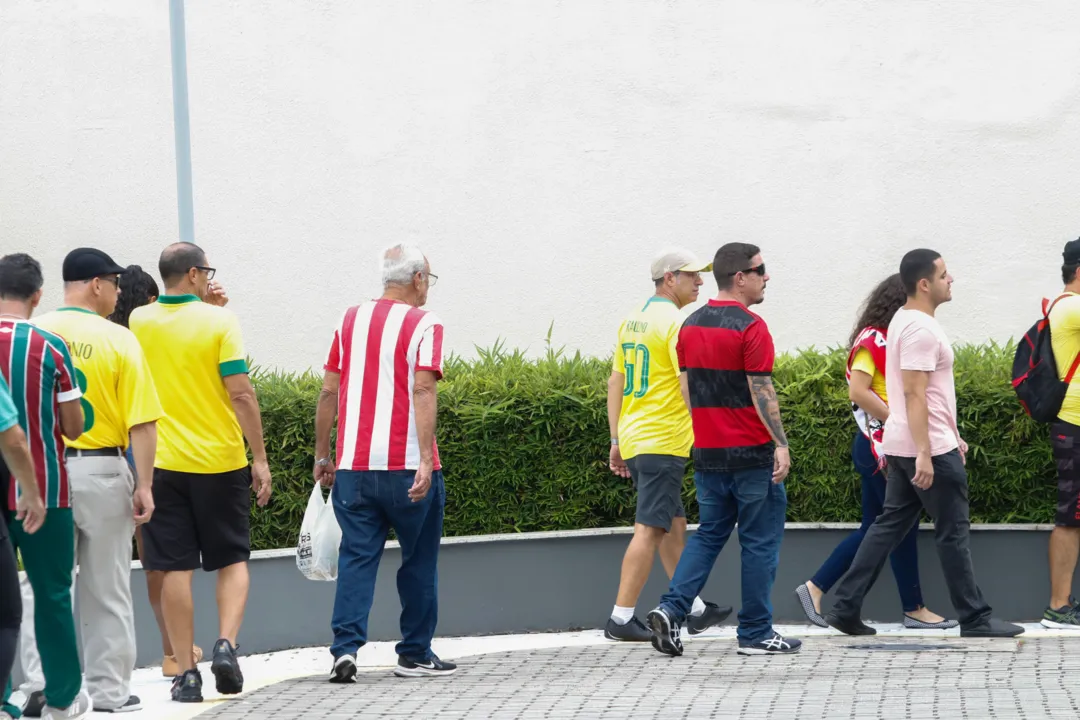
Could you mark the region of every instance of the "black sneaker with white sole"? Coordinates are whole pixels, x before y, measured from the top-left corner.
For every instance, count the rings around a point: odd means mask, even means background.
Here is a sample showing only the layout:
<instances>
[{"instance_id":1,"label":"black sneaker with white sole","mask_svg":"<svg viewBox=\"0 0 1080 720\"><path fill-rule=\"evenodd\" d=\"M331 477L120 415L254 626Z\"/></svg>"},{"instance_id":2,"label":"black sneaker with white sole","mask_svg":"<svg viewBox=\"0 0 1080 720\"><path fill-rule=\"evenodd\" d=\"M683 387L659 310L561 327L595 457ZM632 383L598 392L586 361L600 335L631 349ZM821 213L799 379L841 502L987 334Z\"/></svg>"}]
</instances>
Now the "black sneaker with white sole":
<instances>
[{"instance_id":1,"label":"black sneaker with white sole","mask_svg":"<svg viewBox=\"0 0 1080 720\"><path fill-rule=\"evenodd\" d=\"M211 671L215 676L217 692L224 695L233 695L241 693L243 689L243 677L234 648L228 639L222 638L215 643L212 658Z\"/></svg>"},{"instance_id":2,"label":"black sneaker with white sole","mask_svg":"<svg viewBox=\"0 0 1080 720\"><path fill-rule=\"evenodd\" d=\"M95 707L93 712L110 713L120 713L133 712L142 710L141 701L139 697L132 694L124 704L116 708L101 708Z\"/></svg>"},{"instance_id":3,"label":"black sneaker with white sole","mask_svg":"<svg viewBox=\"0 0 1080 720\"><path fill-rule=\"evenodd\" d=\"M774 631L771 637L752 643L744 644L740 642L737 654L744 655L773 655L798 653L802 645L800 640L792 638L785 638Z\"/></svg>"},{"instance_id":4,"label":"black sneaker with white sole","mask_svg":"<svg viewBox=\"0 0 1080 720\"><path fill-rule=\"evenodd\" d=\"M199 703L203 702L202 688L203 683L201 673L196 669L186 671L174 678L171 689L171 697L173 701L184 703Z\"/></svg>"},{"instance_id":5,"label":"black sneaker with white sole","mask_svg":"<svg viewBox=\"0 0 1080 720\"><path fill-rule=\"evenodd\" d=\"M456 664L442 660L434 655L424 661L415 661L399 655L398 665L394 670L395 676L409 678L447 676L453 674L457 668Z\"/></svg>"},{"instance_id":6,"label":"black sneaker with white sole","mask_svg":"<svg viewBox=\"0 0 1080 720\"><path fill-rule=\"evenodd\" d=\"M31 718L40 718L45 707L46 703L43 691L32 691L22 709L22 717Z\"/></svg>"},{"instance_id":7,"label":"black sneaker with white sole","mask_svg":"<svg viewBox=\"0 0 1080 720\"><path fill-rule=\"evenodd\" d=\"M712 627L717 626L724 622L733 611L732 606L720 606L714 603L705 601L706 608L699 616L689 615L686 620L686 626L690 635L697 635Z\"/></svg>"},{"instance_id":8,"label":"black sneaker with white sole","mask_svg":"<svg viewBox=\"0 0 1080 720\"><path fill-rule=\"evenodd\" d=\"M670 656L679 656L683 654L683 645L681 641L681 624L661 605L649 613L647 617L647 624L652 632L651 643L657 651Z\"/></svg>"},{"instance_id":9,"label":"black sneaker with white sole","mask_svg":"<svg viewBox=\"0 0 1080 720\"><path fill-rule=\"evenodd\" d=\"M357 674L357 669L354 656L350 655L342 655L335 660L329 679L329 683L342 684L355 682L355 678Z\"/></svg>"},{"instance_id":10,"label":"black sneaker with white sole","mask_svg":"<svg viewBox=\"0 0 1080 720\"><path fill-rule=\"evenodd\" d=\"M613 618L609 618L605 628L604 635L605 639L629 642L649 642L651 638L651 633L635 615L628 622L621 625L616 622Z\"/></svg>"}]
</instances>

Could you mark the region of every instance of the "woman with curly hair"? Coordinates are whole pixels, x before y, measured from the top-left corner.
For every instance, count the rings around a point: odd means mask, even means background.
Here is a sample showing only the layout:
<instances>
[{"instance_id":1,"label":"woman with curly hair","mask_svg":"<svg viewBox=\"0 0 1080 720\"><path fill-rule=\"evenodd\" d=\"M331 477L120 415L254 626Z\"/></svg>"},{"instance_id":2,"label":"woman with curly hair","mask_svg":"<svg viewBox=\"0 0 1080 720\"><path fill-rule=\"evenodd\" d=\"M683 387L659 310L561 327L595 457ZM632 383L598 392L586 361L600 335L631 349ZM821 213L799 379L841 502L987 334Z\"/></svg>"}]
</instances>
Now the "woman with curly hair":
<instances>
[{"instance_id":1,"label":"woman with curly hair","mask_svg":"<svg viewBox=\"0 0 1080 720\"><path fill-rule=\"evenodd\" d=\"M839 544L811 580L799 586L795 592L808 619L818 627L829 627L820 611L821 599L848 570L867 531L883 510L886 488L885 455L880 451L884 425L889 415L885 378L886 342L887 328L896 313L908 300L899 274L893 274L878 284L867 299L849 340L846 376L849 386L849 397L857 426L852 449L852 461L862 480L862 522L860 527ZM916 524L891 555L891 564L897 583L904 614L903 626L912 629L949 629L959 624L954 620L947 620L924 607L919 579Z\"/></svg>"},{"instance_id":2,"label":"woman with curly hair","mask_svg":"<svg viewBox=\"0 0 1080 720\"><path fill-rule=\"evenodd\" d=\"M159 294L159 289L155 280L138 265L130 265L120 277L119 282L120 293L114 312L109 316L109 320L128 328L130 315L136 308L155 302ZM159 628L164 656L162 665L163 675L172 677L178 674L178 668L165 625L161 603L161 595L164 573L149 571L145 573L149 599ZM135 536L140 562L143 557L143 547L141 533L141 526L136 526ZM127 452L129 462L134 472L134 461L130 445ZM202 658L202 649L194 647L196 662Z\"/></svg>"}]
</instances>

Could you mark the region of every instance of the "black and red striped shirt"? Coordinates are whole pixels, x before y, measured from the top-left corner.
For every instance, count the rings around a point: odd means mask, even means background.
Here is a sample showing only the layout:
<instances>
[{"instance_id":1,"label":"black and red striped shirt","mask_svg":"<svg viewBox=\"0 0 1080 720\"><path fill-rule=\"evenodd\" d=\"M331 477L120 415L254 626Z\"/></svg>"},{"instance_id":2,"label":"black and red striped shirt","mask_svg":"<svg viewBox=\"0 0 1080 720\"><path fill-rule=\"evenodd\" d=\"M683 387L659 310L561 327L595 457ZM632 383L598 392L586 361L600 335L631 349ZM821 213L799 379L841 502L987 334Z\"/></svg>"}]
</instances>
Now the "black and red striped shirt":
<instances>
[{"instance_id":1,"label":"black and red striped shirt","mask_svg":"<svg viewBox=\"0 0 1080 720\"><path fill-rule=\"evenodd\" d=\"M677 348L680 370L687 373L694 431L694 470L725 472L773 465L775 447L770 434L755 409L748 383L748 375L771 375L775 357L773 340L764 320L736 301L710 300L707 305L690 315L681 328Z\"/></svg>"}]
</instances>

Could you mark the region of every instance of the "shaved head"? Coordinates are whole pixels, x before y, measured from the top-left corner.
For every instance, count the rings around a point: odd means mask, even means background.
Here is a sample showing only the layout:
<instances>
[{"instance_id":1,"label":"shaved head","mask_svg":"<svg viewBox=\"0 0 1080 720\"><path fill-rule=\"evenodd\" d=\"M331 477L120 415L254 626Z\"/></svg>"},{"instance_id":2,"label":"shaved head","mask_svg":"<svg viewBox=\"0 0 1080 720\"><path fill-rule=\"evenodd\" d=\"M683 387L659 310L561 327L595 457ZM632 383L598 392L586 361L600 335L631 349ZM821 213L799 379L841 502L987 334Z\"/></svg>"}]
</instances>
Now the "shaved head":
<instances>
[{"instance_id":1,"label":"shaved head","mask_svg":"<svg viewBox=\"0 0 1080 720\"><path fill-rule=\"evenodd\" d=\"M165 285L170 287L181 281L192 267L206 265L206 255L202 249L192 243L180 242L168 246L162 251L159 261L159 272Z\"/></svg>"}]
</instances>

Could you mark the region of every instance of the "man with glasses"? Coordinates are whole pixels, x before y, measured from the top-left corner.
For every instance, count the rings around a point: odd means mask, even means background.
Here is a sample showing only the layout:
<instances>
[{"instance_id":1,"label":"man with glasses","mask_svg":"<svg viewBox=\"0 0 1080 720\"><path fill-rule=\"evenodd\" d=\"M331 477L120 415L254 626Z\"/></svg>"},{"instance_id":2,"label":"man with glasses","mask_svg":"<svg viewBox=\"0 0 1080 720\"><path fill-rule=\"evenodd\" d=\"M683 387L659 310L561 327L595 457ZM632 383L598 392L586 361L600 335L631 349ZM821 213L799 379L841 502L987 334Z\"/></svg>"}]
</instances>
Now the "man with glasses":
<instances>
[{"instance_id":1,"label":"man with glasses","mask_svg":"<svg viewBox=\"0 0 1080 720\"><path fill-rule=\"evenodd\" d=\"M402 548L402 566L398 573L402 642L397 645L398 663L393 673L401 677L447 676L456 670L455 664L438 659L431 647L438 616L437 562L443 527L445 489L435 437L437 381L442 375L443 325L433 313L421 309L436 278L420 249L404 244L387 249L380 261L384 295L346 310L331 342L315 420L316 437L314 479L332 489L332 505L342 532L336 593L331 626L334 635L330 683L352 683L357 675L356 653L367 641L367 626L380 558L391 527ZM331 457L330 442L335 418L338 422L336 452Z\"/></svg>"},{"instance_id":2,"label":"man with glasses","mask_svg":"<svg viewBox=\"0 0 1080 720\"><path fill-rule=\"evenodd\" d=\"M129 326L144 349L164 413L159 423L153 482L154 517L143 529L144 568L165 573L162 592L163 615L180 673L174 680L171 695L177 702L202 702L202 676L195 667L191 583L194 570L217 571L219 630L211 667L219 694L239 694L244 684L235 651L248 593L250 487L255 491L260 508L270 501L271 485L258 402L250 378L237 317L222 307L228 301L223 289L212 283L215 273L202 249L190 243L176 243L164 249L158 265L165 289L156 302L132 311ZM244 439L252 452L253 462L249 469Z\"/></svg>"},{"instance_id":3,"label":"man with glasses","mask_svg":"<svg viewBox=\"0 0 1080 720\"><path fill-rule=\"evenodd\" d=\"M156 442L156 422L163 414L142 348L129 330L107 320L117 304L119 276L124 269L99 249L79 248L69 253L63 262L64 307L35 319L34 324L63 338L73 359L84 418L83 435L66 442L66 463L71 486L75 533L77 580L87 686L96 711L132 711L140 708L140 699L130 694L130 682L137 654L130 581L134 525L148 522L153 511L151 484ZM43 686L30 609L34 599L24 585L24 618L21 643L23 668L32 687L37 680ZM138 483L124 457L130 436L138 470ZM27 708L36 705L33 692Z\"/></svg>"},{"instance_id":4,"label":"man with glasses","mask_svg":"<svg viewBox=\"0 0 1080 720\"><path fill-rule=\"evenodd\" d=\"M689 317L679 333L678 354L680 370L686 373L694 433L695 481L700 512L700 528L686 545L667 594L647 619L655 649L668 655L682 655L680 629L695 596L700 593L720 552L737 523L741 548L741 578L742 604L738 617L738 654L769 655L799 652L801 641L780 636L772 627L771 589L774 583L785 519L786 493L783 482L790 470L790 455L772 377L775 349L766 323L748 308L763 302L768 278L759 248L747 243L730 243L719 248L712 267L719 295Z\"/></svg>"},{"instance_id":5,"label":"man with glasses","mask_svg":"<svg viewBox=\"0 0 1080 720\"><path fill-rule=\"evenodd\" d=\"M619 328L608 390L608 413L611 443L609 457L611 471L622 478L631 478L637 491L637 500L634 533L624 556L616 602L604 631L607 639L634 642L649 642L652 634L635 615L635 605L648 578L657 552L670 579L685 545L687 524L681 494L693 437L688 399L683 395L684 374L680 372L676 348L680 328L684 319L681 309L697 301L702 280L699 273L712 269L686 250L674 249L659 254L650 267L655 294L625 318ZM722 622L733 610L694 598L688 621L690 632L694 635Z\"/></svg>"}]
</instances>

